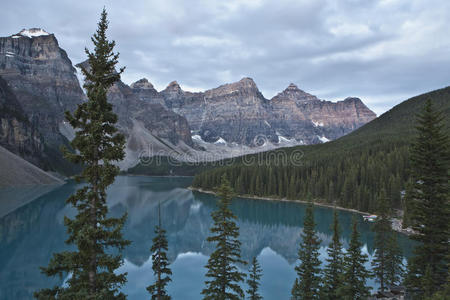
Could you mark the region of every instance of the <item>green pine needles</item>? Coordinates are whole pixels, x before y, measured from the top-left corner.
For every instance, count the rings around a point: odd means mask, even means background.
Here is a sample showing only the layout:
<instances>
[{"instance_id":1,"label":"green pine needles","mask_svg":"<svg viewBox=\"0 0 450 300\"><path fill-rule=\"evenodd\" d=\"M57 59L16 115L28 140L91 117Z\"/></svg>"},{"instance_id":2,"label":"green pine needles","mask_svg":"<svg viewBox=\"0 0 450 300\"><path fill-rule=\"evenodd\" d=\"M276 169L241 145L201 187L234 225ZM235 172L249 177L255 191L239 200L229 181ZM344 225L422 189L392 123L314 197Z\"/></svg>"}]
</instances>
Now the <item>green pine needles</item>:
<instances>
[{"instance_id":1,"label":"green pine needles","mask_svg":"<svg viewBox=\"0 0 450 300\"><path fill-rule=\"evenodd\" d=\"M301 234L302 240L298 253L298 257L301 264L295 267L298 277L292 290L292 299L319 299L319 289L321 280L320 275L320 267L321 263L319 259L319 250L321 241L317 236L315 232L314 211L313 204L309 202L306 212L304 223L303 233Z\"/></svg>"},{"instance_id":2,"label":"green pine needles","mask_svg":"<svg viewBox=\"0 0 450 300\"><path fill-rule=\"evenodd\" d=\"M118 133L115 125L118 116L112 112L112 106L107 100L106 96L108 88L118 81L123 70L116 72L115 67L118 62L118 55L112 51L116 43L107 40L106 31L108 27L107 14L103 9L97 30L92 39L95 47L93 53L86 49L89 63L89 70L82 69L86 82L84 86L87 91L88 101L80 104L74 114L66 112L66 118L75 130L76 134L70 145L78 152L74 153L65 151L66 157L71 161L84 167L81 175L77 176L77 180L86 182L85 186L72 195L67 201L77 209L77 214L73 220L65 216L64 222L67 227L69 237L65 243L75 245L76 250L55 253L48 266L41 269L48 276L68 276L66 284L49 289L44 289L34 294L37 299L126 299L125 295L120 291L120 287L126 282L126 273L118 274L114 272L123 264L123 259L119 252L130 242L123 239L122 230L127 215L117 218L108 217L108 209L106 203L106 188L112 184L119 171L118 167L113 163L124 159L124 136Z\"/></svg>"},{"instance_id":3,"label":"green pine needles","mask_svg":"<svg viewBox=\"0 0 450 300\"><path fill-rule=\"evenodd\" d=\"M249 287L247 291L248 299L253 300L260 300L263 298L258 294L258 289L260 285L260 281L262 274L262 270L258 261L256 257L253 257L251 264L247 281L247 284Z\"/></svg>"},{"instance_id":4,"label":"green pine needles","mask_svg":"<svg viewBox=\"0 0 450 300\"><path fill-rule=\"evenodd\" d=\"M380 284L380 290L384 291L386 287L387 268L388 252L387 250L388 240L391 233L391 225L389 209L389 205L385 190L382 189L378 198L378 205L379 205L377 213L378 213L374 229L375 234L374 247L375 252L373 262L372 260L373 272L377 280Z\"/></svg>"},{"instance_id":5,"label":"green pine needles","mask_svg":"<svg viewBox=\"0 0 450 300\"><path fill-rule=\"evenodd\" d=\"M322 272L323 275L322 280L322 284L320 294L322 299L336 300L340 299L338 293L339 288L341 288L343 283L342 275L344 271L343 258L344 256L342 248L342 244L340 240L340 229L338 217L338 213L336 209L334 209L334 214L332 227L333 231L333 235L332 240L327 249L328 258L326 260L327 264L324 268Z\"/></svg>"},{"instance_id":6,"label":"green pine needles","mask_svg":"<svg viewBox=\"0 0 450 300\"><path fill-rule=\"evenodd\" d=\"M384 189L382 189L378 198L378 216L374 228L375 235L374 246L375 253L372 261L373 271L376 279L380 284L380 290L383 291L390 286L398 284L401 282L403 271L402 253L397 242L396 234L392 229L390 208L390 204Z\"/></svg>"},{"instance_id":7,"label":"green pine needles","mask_svg":"<svg viewBox=\"0 0 450 300\"><path fill-rule=\"evenodd\" d=\"M402 283L404 278L403 278L405 271L405 267L403 261L403 254L401 249L398 243L397 233L392 231L391 232L387 241L387 253L386 270L385 274L387 278L385 280L388 286L393 286L398 285Z\"/></svg>"},{"instance_id":8,"label":"green pine needles","mask_svg":"<svg viewBox=\"0 0 450 300\"><path fill-rule=\"evenodd\" d=\"M212 236L207 238L207 242L212 242L216 244L216 250L211 254L206 267L208 270L205 277L210 278L205 282L206 286L202 292L204 299L218 300L233 299L231 300L244 298L244 292L239 284L244 281L245 273L240 272L236 265L247 263L241 259L240 252L239 229L235 221L236 217L232 212L229 207L233 196L233 192L226 177L222 177L222 183L218 190L219 201L217 210L211 213L214 224L211 230Z\"/></svg>"},{"instance_id":9,"label":"green pine needles","mask_svg":"<svg viewBox=\"0 0 450 300\"><path fill-rule=\"evenodd\" d=\"M366 299L370 294L370 289L366 284L367 279L371 277L371 273L365 268L365 264L369 261L367 255L361 252L362 244L360 240L360 235L358 229L356 217L353 217L352 228L352 232L349 247L344 257L344 271L342 279L343 280L343 284L338 290L339 299L349 299L347 300Z\"/></svg>"},{"instance_id":10,"label":"green pine needles","mask_svg":"<svg viewBox=\"0 0 450 300\"><path fill-rule=\"evenodd\" d=\"M167 300L171 299L166 290L166 286L171 280L170 275L172 275L167 256L168 244L166 236L166 231L162 227L161 223L160 206L158 206L158 224L155 228L155 233L156 235L153 240L153 244L151 248L153 262L152 267L154 274L156 278L156 282L152 285L150 285L147 289L151 295L151 300Z\"/></svg>"},{"instance_id":11,"label":"green pine needles","mask_svg":"<svg viewBox=\"0 0 450 300\"><path fill-rule=\"evenodd\" d=\"M408 273L405 284L412 290L417 291L418 296L429 296L445 288L446 280L448 278L450 229L450 190L449 186L450 178L450 141L444 123L443 115L434 108L432 102L428 99L422 111L418 116L417 135L411 149L411 156L413 187L408 198L411 209L410 217L413 228L418 234L412 237L420 243L414 250L414 255L408 262Z\"/></svg>"}]
</instances>

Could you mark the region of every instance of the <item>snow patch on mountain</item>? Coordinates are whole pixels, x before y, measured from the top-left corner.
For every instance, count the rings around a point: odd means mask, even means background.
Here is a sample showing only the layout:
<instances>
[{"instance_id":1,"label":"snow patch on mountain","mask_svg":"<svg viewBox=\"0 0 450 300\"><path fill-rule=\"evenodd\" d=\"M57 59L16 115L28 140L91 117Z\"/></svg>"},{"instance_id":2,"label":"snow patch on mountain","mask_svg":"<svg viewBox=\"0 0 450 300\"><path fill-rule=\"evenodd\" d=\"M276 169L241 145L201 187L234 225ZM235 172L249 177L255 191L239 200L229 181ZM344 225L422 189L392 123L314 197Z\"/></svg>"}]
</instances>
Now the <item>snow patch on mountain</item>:
<instances>
[{"instance_id":1,"label":"snow patch on mountain","mask_svg":"<svg viewBox=\"0 0 450 300\"><path fill-rule=\"evenodd\" d=\"M213 143L215 144L218 145L216 144L221 144L226 145L227 143L222 137L218 137L220 138L215 142Z\"/></svg>"},{"instance_id":2,"label":"snow patch on mountain","mask_svg":"<svg viewBox=\"0 0 450 300\"><path fill-rule=\"evenodd\" d=\"M279 135L278 134L279 143L288 143L295 142L295 139L289 139L283 136Z\"/></svg>"},{"instance_id":3,"label":"snow patch on mountain","mask_svg":"<svg viewBox=\"0 0 450 300\"><path fill-rule=\"evenodd\" d=\"M192 140L200 142L204 142L203 141L200 135L193 135L191 136Z\"/></svg>"},{"instance_id":4,"label":"snow patch on mountain","mask_svg":"<svg viewBox=\"0 0 450 300\"><path fill-rule=\"evenodd\" d=\"M74 72L77 78L81 89L87 94L87 92L84 87L85 79L84 75L81 70L81 68L77 67L76 69L75 67L75 72Z\"/></svg>"},{"instance_id":5,"label":"snow patch on mountain","mask_svg":"<svg viewBox=\"0 0 450 300\"><path fill-rule=\"evenodd\" d=\"M317 122L313 120L312 121L313 125L316 127L324 127L324 126L323 122Z\"/></svg>"},{"instance_id":6,"label":"snow patch on mountain","mask_svg":"<svg viewBox=\"0 0 450 300\"><path fill-rule=\"evenodd\" d=\"M322 143L325 143L331 141L329 139L324 136L320 137L321 136L317 136Z\"/></svg>"},{"instance_id":7,"label":"snow patch on mountain","mask_svg":"<svg viewBox=\"0 0 450 300\"><path fill-rule=\"evenodd\" d=\"M29 38L41 36L45 36L50 35L49 33L44 30L40 28L32 28L30 29L24 29L18 33L20 34L18 35L24 36Z\"/></svg>"}]
</instances>

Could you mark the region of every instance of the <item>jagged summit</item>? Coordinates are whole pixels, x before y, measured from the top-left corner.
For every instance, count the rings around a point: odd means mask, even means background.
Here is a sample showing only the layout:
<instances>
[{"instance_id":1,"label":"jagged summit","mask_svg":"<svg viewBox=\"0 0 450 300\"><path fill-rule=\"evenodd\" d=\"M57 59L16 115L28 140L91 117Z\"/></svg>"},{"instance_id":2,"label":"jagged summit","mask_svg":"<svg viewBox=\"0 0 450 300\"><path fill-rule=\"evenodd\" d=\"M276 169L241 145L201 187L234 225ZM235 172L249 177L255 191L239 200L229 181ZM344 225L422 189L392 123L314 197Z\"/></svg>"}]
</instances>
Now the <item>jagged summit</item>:
<instances>
[{"instance_id":1,"label":"jagged summit","mask_svg":"<svg viewBox=\"0 0 450 300\"><path fill-rule=\"evenodd\" d=\"M286 89L279 93L274 97L271 99L274 101L283 101L281 100L288 101L304 102L308 101L319 100L316 96L310 94L298 88L298 86L293 83L290 83Z\"/></svg>"},{"instance_id":2,"label":"jagged summit","mask_svg":"<svg viewBox=\"0 0 450 300\"><path fill-rule=\"evenodd\" d=\"M40 28L31 28L29 29L23 29L17 34L12 36L13 38L17 38L21 36L27 37L30 38L41 36L47 36L51 34L49 33L44 30Z\"/></svg>"},{"instance_id":3,"label":"jagged summit","mask_svg":"<svg viewBox=\"0 0 450 300\"><path fill-rule=\"evenodd\" d=\"M297 85L293 84L295 83L290 83L289 86L284 90L294 91L298 91L300 90Z\"/></svg>"},{"instance_id":4,"label":"jagged summit","mask_svg":"<svg viewBox=\"0 0 450 300\"><path fill-rule=\"evenodd\" d=\"M237 84L244 88L249 88L253 89L258 90L257 86L253 79L249 77L245 77L241 79Z\"/></svg>"},{"instance_id":5,"label":"jagged summit","mask_svg":"<svg viewBox=\"0 0 450 300\"><path fill-rule=\"evenodd\" d=\"M360 98L356 97L348 97L344 99L344 101L351 102L362 102L362 100Z\"/></svg>"},{"instance_id":6,"label":"jagged summit","mask_svg":"<svg viewBox=\"0 0 450 300\"><path fill-rule=\"evenodd\" d=\"M177 81L174 81L170 82L168 86L167 86L165 90L176 91L180 91L182 90L180 86Z\"/></svg>"},{"instance_id":7,"label":"jagged summit","mask_svg":"<svg viewBox=\"0 0 450 300\"><path fill-rule=\"evenodd\" d=\"M240 80L238 81L242 83L256 85L253 79L249 77L244 77Z\"/></svg>"},{"instance_id":8,"label":"jagged summit","mask_svg":"<svg viewBox=\"0 0 450 300\"><path fill-rule=\"evenodd\" d=\"M144 78L141 79L131 84L131 88L136 89L154 89L154 88L153 84L148 81L148 79Z\"/></svg>"},{"instance_id":9,"label":"jagged summit","mask_svg":"<svg viewBox=\"0 0 450 300\"><path fill-rule=\"evenodd\" d=\"M282 93L305 93L306 95L306 92L300 89L296 84L292 83L291 82L288 86L288 87L285 88Z\"/></svg>"},{"instance_id":10,"label":"jagged summit","mask_svg":"<svg viewBox=\"0 0 450 300\"><path fill-rule=\"evenodd\" d=\"M236 93L248 95L252 95L263 98L258 89L253 79L248 77L245 77L240 80L236 82L225 84L213 89L207 90L205 93L209 99L209 97L212 97L230 95Z\"/></svg>"}]
</instances>

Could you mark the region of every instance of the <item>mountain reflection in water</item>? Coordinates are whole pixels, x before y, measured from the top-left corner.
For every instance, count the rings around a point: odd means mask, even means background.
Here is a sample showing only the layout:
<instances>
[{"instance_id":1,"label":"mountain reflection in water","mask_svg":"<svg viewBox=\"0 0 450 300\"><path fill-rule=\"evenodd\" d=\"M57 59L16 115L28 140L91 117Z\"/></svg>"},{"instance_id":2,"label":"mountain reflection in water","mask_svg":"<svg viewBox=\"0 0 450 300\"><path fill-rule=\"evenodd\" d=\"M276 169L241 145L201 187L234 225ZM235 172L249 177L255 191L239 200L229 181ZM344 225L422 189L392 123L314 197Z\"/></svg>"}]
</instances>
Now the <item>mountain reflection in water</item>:
<instances>
[{"instance_id":1,"label":"mountain reflection in water","mask_svg":"<svg viewBox=\"0 0 450 300\"><path fill-rule=\"evenodd\" d=\"M213 195L194 192L186 188L190 185L192 178L174 177L137 177L119 176L108 192L108 203L111 214L118 216L128 211L128 218L124 231L125 238L133 242L123 253L125 261L120 271L128 272L128 282L123 291L129 295L128 299L142 299L150 297L145 289L153 280L150 249L157 219L158 203L161 203L162 223L167 232L169 247L168 255L173 273L172 281L169 285L169 292L175 300L201 299L200 292L204 285L205 264L215 246L205 241L212 223L210 213L215 207L216 199ZM0 218L0 299L32 299L32 292L40 288L62 283L65 278L48 278L40 272L39 267L47 265L53 253L71 248L63 242L67 236L63 221L64 215L73 216L74 210L65 204L65 199L77 189L77 184L70 182L7 214ZM266 299L288 298L295 276L294 269L305 210L305 205L290 202L255 200L238 198L233 201L231 208L238 218L237 222L240 229L241 251L243 259L249 261L254 256L258 256L264 272L262 280L261 292ZM315 212L316 229L323 245L320 250L322 261L326 256L326 247L331 240L332 209L316 207ZM371 257L373 253L373 233L369 230L373 224L364 223L359 215L361 239L364 245L363 250ZM351 231L351 212L340 211L340 220L344 247L347 247ZM412 243L407 237L399 234L399 241L406 257L410 255ZM9 190L9 201L14 201L14 194ZM19 188L16 193L22 195ZM371 285L376 286L372 280Z\"/></svg>"}]
</instances>

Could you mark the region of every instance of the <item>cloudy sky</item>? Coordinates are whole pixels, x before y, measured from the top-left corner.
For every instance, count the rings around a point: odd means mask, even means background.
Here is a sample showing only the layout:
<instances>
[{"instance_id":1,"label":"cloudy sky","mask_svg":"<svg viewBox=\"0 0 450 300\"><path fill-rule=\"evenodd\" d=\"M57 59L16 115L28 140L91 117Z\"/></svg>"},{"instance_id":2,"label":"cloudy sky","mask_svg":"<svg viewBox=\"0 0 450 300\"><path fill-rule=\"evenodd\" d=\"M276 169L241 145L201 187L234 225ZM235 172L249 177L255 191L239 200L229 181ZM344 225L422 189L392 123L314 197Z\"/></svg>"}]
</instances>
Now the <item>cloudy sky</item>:
<instances>
[{"instance_id":1,"label":"cloudy sky","mask_svg":"<svg viewBox=\"0 0 450 300\"><path fill-rule=\"evenodd\" d=\"M115 40L120 54L120 64L127 67L123 80L128 84L146 76L160 91L172 80L177 80L184 89L194 91L212 88L224 83L236 81L245 76L252 77L266 98L270 98L293 82L306 91L328 100L339 100L349 96L358 96L378 115L411 96L450 85L450 0L206 0L143 0L85 1L49 0L29 1L2 1L0 16L0 36L7 36L18 32L23 28L40 27L56 35L61 47L67 51L74 64L85 59L84 46L91 47L89 37L94 32L102 7L107 6L110 23L109 37Z\"/></svg>"}]
</instances>

